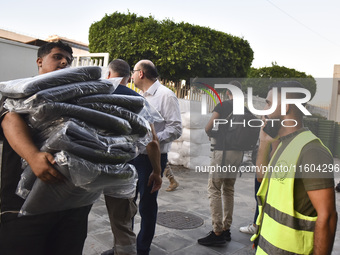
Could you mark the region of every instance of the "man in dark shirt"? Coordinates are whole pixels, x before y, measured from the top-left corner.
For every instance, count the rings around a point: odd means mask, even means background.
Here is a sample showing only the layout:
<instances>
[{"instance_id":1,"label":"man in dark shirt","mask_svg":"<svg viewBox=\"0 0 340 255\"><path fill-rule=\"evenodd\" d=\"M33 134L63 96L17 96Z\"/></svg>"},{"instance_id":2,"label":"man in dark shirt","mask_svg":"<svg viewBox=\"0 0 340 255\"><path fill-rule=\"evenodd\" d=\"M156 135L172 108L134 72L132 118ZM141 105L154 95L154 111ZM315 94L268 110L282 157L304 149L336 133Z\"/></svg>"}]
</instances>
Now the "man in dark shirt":
<instances>
[{"instance_id":1,"label":"man in dark shirt","mask_svg":"<svg viewBox=\"0 0 340 255\"><path fill-rule=\"evenodd\" d=\"M1 106L1 134L3 141L3 146L1 170L1 190L0 197L1 201L0 252L1 255L28 255L26 254L43 255L49 254L58 255L81 255L83 247L87 234L87 228L88 214L92 205L79 208L44 214L18 217L18 213L24 201L15 194L16 188L22 172L21 165L21 158L25 159L30 166L34 174L44 182L53 183L62 182L64 177L53 167L54 162L54 157L50 154L45 152L39 151L31 137L31 130L25 122L24 117L14 112L10 112L3 108L3 98ZM42 74L69 67L72 61L72 49L67 45L59 41L46 44L39 48L37 62L39 74Z\"/></svg>"},{"instance_id":2,"label":"man in dark shirt","mask_svg":"<svg viewBox=\"0 0 340 255\"><path fill-rule=\"evenodd\" d=\"M223 130L219 128L218 132L216 141L211 160L211 165L219 169L225 167L230 170L220 172L216 171L209 173L208 190L213 228L213 230L205 237L197 240L199 244L209 246L223 244L231 240L230 228L232 223L232 219L234 202L234 186L238 168L242 161L243 157L243 151L230 150L222 138L222 134ZM221 104L218 104L213 111L213 113L205 129L205 130L209 137L213 128L214 119L225 119L233 112L232 94L228 89L227 96L232 100L225 101ZM241 84L237 81L233 81L229 83L236 86L241 89Z\"/></svg>"}]
</instances>

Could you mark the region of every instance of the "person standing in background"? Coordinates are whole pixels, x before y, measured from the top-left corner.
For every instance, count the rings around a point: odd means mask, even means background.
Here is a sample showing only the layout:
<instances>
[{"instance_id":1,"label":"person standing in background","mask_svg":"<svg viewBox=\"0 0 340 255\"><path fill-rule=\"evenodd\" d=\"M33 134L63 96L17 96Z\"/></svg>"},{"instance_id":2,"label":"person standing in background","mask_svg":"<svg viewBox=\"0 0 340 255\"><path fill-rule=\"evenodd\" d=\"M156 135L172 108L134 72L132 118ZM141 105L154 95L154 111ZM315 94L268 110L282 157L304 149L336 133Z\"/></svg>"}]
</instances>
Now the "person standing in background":
<instances>
[{"instance_id":1,"label":"person standing in background","mask_svg":"<svg viewBox=\"0 0 340 255\"><path fill-rule=\"evenodd\" d=\"M142 60L135 64L132 74L132 78L136 87L142 90L144 98L160 113L164 120L161 122L154 122L155 130L159 141L161 153L161 163L162 175L166 166L167 160L167 154L173 141L180 137L182 130L181 118L178 100L176 96L171 90L167 88L158 81L158 74L156 66L149 60ZM137 196L139 193L139 210L141 217L141 227L137 237L137 253L140 255L148 255L150 251L150 247L154 236L158 209L157 198L158 192L151 193L151 187L147 185L152 168L150 161L144 151L139 156L133 160L133 164L136 168L139 176L137 187Z\"/></svg>"}]
</instances>

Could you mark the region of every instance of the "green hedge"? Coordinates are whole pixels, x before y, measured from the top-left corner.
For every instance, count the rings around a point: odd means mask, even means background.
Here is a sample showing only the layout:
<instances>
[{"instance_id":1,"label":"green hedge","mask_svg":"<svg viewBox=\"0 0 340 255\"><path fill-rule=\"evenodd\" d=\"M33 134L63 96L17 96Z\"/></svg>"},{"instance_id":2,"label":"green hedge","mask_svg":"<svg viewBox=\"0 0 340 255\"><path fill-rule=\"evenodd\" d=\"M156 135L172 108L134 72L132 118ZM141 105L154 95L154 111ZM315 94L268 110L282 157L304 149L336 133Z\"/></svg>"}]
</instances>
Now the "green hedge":
<instances>
[{"instance_id":1,"label":"green hedge","mask_svg":"<svg viewBox=\"0 0 340 255\"><path fill-rule=\"evenodd\" d=\"M188 79L194 77L246 77L251 65L253 58L253 51L247 41L241 38L221 32L205 27L197 26L186 23L176 23L168 19L160 21L155 20L152 16L146 17L139 17L135 14L123 14L116 12L110 15L107 15L101 20L92 24L89 31L89 47L91 52L110 52L110 60L117 58L121 58L125 60L132 66L141 59L149 59L153 61L157 67L162 78L171 80Z\"/></svg>"}]
</instances>

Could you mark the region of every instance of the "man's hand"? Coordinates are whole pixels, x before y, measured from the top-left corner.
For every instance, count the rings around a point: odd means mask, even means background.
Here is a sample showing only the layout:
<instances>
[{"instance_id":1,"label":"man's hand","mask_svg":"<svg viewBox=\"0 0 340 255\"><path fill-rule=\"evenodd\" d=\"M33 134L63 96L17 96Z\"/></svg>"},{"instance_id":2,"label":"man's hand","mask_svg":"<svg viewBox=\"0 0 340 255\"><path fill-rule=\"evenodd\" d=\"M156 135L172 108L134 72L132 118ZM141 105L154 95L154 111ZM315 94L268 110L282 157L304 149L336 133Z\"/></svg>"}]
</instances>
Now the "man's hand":
<instances>
[{"instance_id":1,"label":"man's hand","mask_svg":"<svg viewBox=\"0 0 340 255\"><path fill-rule=\"evenodd\" d=\"M158 174L154 173L154 171L150 174L149 178L148 185L149 186L153 185L151 192L150 192L151 194L157 191L161 188L162 183L162 179L160 174Z\"/></svg>"},{"instance_id":2,"label":"man's hand","mask_svg":"<svg viewBox=\"0 0 340 255\"><path fill-rule=\"evenodd\" d=\"M60 172L56 170L53 166L55 163L54 157L49 153L45 152L37 152L34 157L31 157L31 158L28 162L34 174L43 181L45 182L52 183L57 183L55 182L63 181L65 178Z\"/></svg>"}]
</instances>

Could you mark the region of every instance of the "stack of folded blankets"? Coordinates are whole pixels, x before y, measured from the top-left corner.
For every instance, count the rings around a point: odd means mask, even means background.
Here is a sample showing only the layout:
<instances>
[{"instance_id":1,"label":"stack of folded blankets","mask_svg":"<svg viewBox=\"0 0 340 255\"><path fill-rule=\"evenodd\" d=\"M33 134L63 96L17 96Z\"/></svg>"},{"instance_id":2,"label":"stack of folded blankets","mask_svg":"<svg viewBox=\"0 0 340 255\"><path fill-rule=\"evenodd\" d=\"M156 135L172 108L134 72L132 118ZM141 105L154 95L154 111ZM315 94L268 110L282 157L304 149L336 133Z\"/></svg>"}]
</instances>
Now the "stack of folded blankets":
<instances>
[{"instance_id":1,"label":"stack of folded blankets","mask_svg":"<svg viewBox=\"0 0 340 255\"><path fill-rule=\"evenodd\" d=\"M26 200L19 214L24 215L38 214L80 207L91 204L99 197L103 189L110 187L110 192L112 196L124 198L132 197L135 192L137 177L136 169L127 162L134 158L138 155L138 147L146 145L152 139L149 118L152 114L152 110L148 110L148 105L143 97L119 95L112 94L122 79L106 80L101 79L101 67L90 67L69 68L29 78L9 81L0 83L0 93L7 98L3 107L22 115L32 129L34 140L41 151L48 152L55 156L56 163L54 167L66 177L64 182L48 184L35 177L29 165L23 160L23 173L17 189L17 194Z\"/></svg>"}]
</instances>

